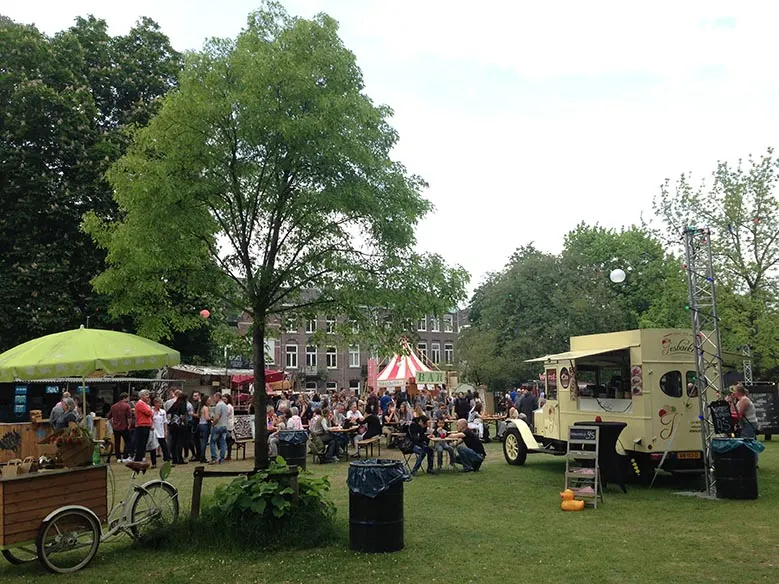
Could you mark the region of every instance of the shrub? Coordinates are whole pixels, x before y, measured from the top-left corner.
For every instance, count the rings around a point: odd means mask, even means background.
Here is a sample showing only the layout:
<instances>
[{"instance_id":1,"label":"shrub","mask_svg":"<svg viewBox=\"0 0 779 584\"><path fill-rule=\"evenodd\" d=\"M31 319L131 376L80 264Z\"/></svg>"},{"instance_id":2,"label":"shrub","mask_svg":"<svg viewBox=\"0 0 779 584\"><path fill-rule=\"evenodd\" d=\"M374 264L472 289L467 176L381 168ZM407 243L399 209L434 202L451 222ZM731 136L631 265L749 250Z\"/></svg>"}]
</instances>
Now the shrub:
<instances>
[{"instance_id":1,"label":"shrub","mask_svg":"<svg viewBox=\"0 0 779 584\"><path fill-rule=\"evenodd\" d=\"M214 495L203 508L199 518L182 520L168 532L167 541L185 547L213 546L220 543L227 548L262 549L304 549L330 544L339 539L335 524L336 507L328 497L330 485L328 477L316 478L309 472L301 471L298 477L299 496L295 498L286 462L280 457L266 469L248 476L242 476L215 490ZM218 542L214 541L214 534L218 534Z\"/></svg>"}]
</instances>

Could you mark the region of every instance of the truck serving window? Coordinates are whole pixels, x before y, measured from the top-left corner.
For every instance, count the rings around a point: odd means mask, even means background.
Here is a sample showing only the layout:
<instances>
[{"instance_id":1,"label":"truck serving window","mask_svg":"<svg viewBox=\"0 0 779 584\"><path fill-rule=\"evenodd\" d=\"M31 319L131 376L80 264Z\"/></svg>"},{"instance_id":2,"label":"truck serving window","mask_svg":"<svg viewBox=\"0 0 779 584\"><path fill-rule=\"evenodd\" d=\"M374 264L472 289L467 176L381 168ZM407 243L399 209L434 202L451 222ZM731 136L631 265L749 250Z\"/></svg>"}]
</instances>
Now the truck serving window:
<instances>
[{"instance_id":1,"label":"truck serving window","mask_svg":"<svg viewBox=\"0 0 779 584\"><path fill-rule=\"evenodd\" d=\"M546 393L546 399L553 400L557 400L557 373L556 369L547 369L545 373Z\"/></svg>"},{"instance_id":2,"label":"truck serving window","mask_svg":"<svg viewBox=\"0 0 779 584\"><path fill-rule=\"evenodd\" d=\"M682 397L682 375L680 371L669 371L660 378L659 385L664 394L674 398Z\"/></svg>"}]
</instances>

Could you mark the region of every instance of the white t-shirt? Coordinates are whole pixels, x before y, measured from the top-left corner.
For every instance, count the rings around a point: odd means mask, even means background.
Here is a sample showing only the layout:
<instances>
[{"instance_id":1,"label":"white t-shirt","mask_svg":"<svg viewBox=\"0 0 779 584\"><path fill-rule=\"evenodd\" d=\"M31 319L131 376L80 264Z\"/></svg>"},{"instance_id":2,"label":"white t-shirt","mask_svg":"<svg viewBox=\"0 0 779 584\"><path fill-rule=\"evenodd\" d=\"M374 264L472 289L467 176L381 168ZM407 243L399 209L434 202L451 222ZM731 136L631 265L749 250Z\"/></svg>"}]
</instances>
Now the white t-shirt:
<instances>
[{"instance_id":1,"label":"white t-shirt","mask_svg":"<svg viewBox=\"0 0 779 584\"><path fill-rule=\"evenodd\" d=\"M360 410L356 411L349 410L346 414L346 419L350 421L354 419L358 420L362 418L363 417L361 413L358 411Z\"/></svg>"},{"instance_id":2,"label":"white t-shirt","mask_svg":"<svg viewBox=\"0 0 779 584\"><path fill-rule=\"evenodd\" d=\"M153 427L155 435L159 440L165 438L165 426L167 422L167 415L165 409L161 409L157 411L153 411Z\"/></svg>"},{"instance_id":3,"label":"white t-shirt","mask_svg":"<svg viewBox=\"0 0 779 584\"><path fill-rule=\"evenodd\" d=\"M235 425L234 409L232 404L227 404L228 413L227 416L227 428L228 432L234 431Z\"/></svg>"}]
</instances>

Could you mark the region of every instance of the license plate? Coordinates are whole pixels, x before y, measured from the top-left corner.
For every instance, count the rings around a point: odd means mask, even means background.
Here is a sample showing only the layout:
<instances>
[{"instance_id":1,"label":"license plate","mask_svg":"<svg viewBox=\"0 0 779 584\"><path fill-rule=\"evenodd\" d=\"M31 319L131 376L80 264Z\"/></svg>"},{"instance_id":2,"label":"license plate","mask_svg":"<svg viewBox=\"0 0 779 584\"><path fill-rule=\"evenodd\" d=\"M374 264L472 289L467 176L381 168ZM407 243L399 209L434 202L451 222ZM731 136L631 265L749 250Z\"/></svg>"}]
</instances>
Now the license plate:
<instances>
[{"instance_id":1,"label":"license plate","mask_svg":"<svg viewBox=\"0 0 779 584\"><path fill-rule=\"evenodd\" d=\"M690 452L681 452L677 453L677 459L700 459L701 457L701 452L699 451L694 451Z\"/></svg>"}]
</instances>

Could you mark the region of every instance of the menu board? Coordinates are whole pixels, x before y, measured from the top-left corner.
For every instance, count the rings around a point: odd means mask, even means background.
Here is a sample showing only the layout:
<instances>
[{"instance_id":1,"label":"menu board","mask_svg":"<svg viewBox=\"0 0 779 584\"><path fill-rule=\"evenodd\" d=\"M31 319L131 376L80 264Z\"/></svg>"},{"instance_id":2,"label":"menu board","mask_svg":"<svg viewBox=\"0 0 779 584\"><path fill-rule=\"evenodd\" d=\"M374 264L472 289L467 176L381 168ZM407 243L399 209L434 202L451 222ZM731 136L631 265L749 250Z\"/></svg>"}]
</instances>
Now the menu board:
<instances>
[{"instance_id":1,"label":"menu board","mask_svg":"<svg viewBox=\"0 0 779 584\"><path fill-rule=\"evenodd\" d=\"M15 386L14 403L14 416L20 417L24 415L27 411L27 386Z\"/></svg>"},{"instance_id":2,"label":"menu board","mask_svg":"<svg viewBox=\"0 0 779 584\"><path fill-rule=\"evenodd\" d=\"M749 387L749 396L754 404L758 420L758 427L761 432L767 435L779 434L779 391L776 386L771 387Z\"/></svg>"},{"instance_id":3,"label":"menu board","mask_svg":"<svg viewBox=\"0 0 779 584\"><path fill-rule=\"evenodd\" d=\"M732 421L730 403L724 400L719 400L710 403L709 406L711 414L711 418L715 434L730 434L734 432Z\"/></svg>"}]
</instances>

